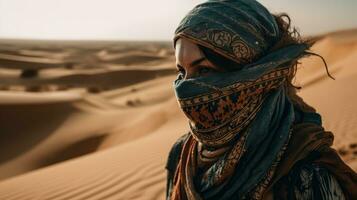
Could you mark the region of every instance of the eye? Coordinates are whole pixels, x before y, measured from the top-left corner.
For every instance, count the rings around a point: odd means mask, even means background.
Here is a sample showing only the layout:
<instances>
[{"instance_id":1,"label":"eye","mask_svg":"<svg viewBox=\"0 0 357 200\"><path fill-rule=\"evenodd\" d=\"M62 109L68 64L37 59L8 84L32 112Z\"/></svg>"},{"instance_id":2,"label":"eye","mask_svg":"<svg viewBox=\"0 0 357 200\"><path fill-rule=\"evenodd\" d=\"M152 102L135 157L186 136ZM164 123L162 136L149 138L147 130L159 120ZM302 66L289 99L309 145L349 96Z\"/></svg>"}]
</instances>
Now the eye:
<instances>
[{"instance_id":1,"label":"eye","mask_svg":"<svg viewBox=\"0 0 357 200\"><path fill-rule=\"evenodd\" d=\"M204 66L200 67L198 71L200 75L201 74L202 75L203 74L207 74L213 72L217 71L216 70L210 67L209 67Z\"/></svg>"}]
</instances>

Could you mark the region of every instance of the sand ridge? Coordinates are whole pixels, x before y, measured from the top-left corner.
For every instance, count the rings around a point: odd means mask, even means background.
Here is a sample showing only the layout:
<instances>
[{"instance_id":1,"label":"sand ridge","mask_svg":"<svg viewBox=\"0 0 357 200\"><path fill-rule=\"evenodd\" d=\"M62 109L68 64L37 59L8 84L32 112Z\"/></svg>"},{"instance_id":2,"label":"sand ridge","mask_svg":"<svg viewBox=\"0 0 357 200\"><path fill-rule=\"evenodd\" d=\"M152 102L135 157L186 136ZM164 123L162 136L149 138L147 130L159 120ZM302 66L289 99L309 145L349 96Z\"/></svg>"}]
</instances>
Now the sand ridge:
<instances>
[{"instance_id":1,"label":"sand ridge","mask_svg":"<svg viewBox=\"0 0 357 200\"><path fill-rule=\"evenodd\" d=\"M0 199L12 200L23 199L45 200L84 199L98 200L103 199L164 199L166 183L166 172L164 167L169 149L177 138L188 131L187 119L179 109L172 88L172 82L177 76L171 71L174 67L173 52L169 44L151 43L142 44L138 43L128 44L99 43L90 45L66 44L63 50L59 47L51 53L71 63L70 67L65 65L59 68L48 68L31 78L27 78L14 87L16 77L13 72L0 75L12 80L0 92L0 111L5 114L0 116L3 123L0 128L7 131L2 140L10 155L0 157ZM353 169L357 171L357 142L356 138L357 110L357 96L355 92L357 71L357 30L351 30L324 35L314 46L313 50L325 57L331 73L337 80L332 80L327 77L322 61L312 57L303 60L297 75L296 84L303 87L299 94L322 114L324 127L335 134L334 146L343 158ZM29 41L23 48L6 46L14 53L40 57L51 54L44 46L34 48ZM94 77L104 74L102 79L121 79L119 84L117 80L104 83L92 78L87 82L75 77L81 74L89 74ZM32 82L61 78L61 82L43 82L34 91ZM87 54L97 56L91 60L77 49L75 45L85 49ZM78 63L78 55L88 58L84 63ZM133 74L128 74L129 70L135 70Z\"/></svg>"}]
</instances>

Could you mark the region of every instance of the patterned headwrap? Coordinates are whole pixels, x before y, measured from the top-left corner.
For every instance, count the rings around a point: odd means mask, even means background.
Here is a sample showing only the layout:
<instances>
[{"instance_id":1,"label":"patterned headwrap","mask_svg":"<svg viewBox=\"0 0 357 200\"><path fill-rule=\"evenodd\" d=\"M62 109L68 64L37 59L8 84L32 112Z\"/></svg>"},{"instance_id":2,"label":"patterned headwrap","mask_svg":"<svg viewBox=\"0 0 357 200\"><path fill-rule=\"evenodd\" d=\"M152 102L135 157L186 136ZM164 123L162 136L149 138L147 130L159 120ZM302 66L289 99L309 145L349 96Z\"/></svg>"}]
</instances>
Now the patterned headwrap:
<instances>
[{"instance_id":1,"label":"patterned headwrap","mask_svg":"<svg viewBox=\"0 0 357 200\"><path fill-rule=\"evenodd\" d=\"M295 119L295 109L286 95L284 84L291 73L290 63L304 56L309 46L305 44L291 45L275 51L270 50L280 40L281 34L275 19L266 8L254 0L211 0L197 6L187 14L176 30L174 41L180 38L185 38L196 44L203 46L237 63L237 71L217 73L201 77L185 79L180 74L174 82L175 93L181 108L188 118L191 131L191 137L185 142L175 174L171 199L188 199L192 200L207 199L261 199L275 172L276 167L279 162L291 135L291 127ZM315 114L315 123L320 124L320 116Z\"/></svg>"},{"instance_id":2,"label":"patterned headwrap","mask_svg":"<svg viewBox=\"0 0 357 200\"><path fill-rule=\"evenodd\" d=\"M199 5L189 12L179 25L175 32L174 45L178 38L185 38L195 43L208 48L225 57L234 61L239 65L244 65L254 66L258 60L269 54L268 60L272 62L277 61L281 61L281 55L284 55L283 50L276 54L270 55L270 50L280 39L281 35L276 21L274 17L268 10L255 0L210 0L205 3ZM305 44L289 46L289 49L297 49L301 53L309 47ZM296 54L288 58L293 60Z\"/></svg>"}]
</instances>

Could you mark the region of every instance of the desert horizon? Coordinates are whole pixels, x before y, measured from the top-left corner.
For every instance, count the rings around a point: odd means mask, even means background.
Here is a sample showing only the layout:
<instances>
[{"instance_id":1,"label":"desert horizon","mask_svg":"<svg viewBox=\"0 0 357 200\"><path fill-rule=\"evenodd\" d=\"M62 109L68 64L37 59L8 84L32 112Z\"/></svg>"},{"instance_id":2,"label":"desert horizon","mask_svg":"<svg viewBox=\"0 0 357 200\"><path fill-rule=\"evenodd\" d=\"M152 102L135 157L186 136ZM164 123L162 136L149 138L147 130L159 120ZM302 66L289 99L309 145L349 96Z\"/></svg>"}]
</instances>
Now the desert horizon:
<instances>
[{"instance_id":1,"label":"desert horizon","mask_svg":"<svg viewBox=\"0 0 357 200\"><path fill-rule=\"evenodd\" d=\"M0 142L3 149L0 158L0 200L28 199L41 200L52 199L164 199L166 190L166 172L164 168L169 149L179 137L189 130L186 117L179 109L172 87L172 81L176 78L174 50L171 41L56 41L40 40L0 39L0 127L2 131ZM327 76L323 62L317 57L304 58L299 66L295 83L303 88L297 93L308 103L315 107L322 116L324 129L334 132L334 147L346 163L357 172L357 90L357 28L310 36L317 41L311 49L325 58L330 72L337 80L332 80Z\"/></svg>"}]
</instances>

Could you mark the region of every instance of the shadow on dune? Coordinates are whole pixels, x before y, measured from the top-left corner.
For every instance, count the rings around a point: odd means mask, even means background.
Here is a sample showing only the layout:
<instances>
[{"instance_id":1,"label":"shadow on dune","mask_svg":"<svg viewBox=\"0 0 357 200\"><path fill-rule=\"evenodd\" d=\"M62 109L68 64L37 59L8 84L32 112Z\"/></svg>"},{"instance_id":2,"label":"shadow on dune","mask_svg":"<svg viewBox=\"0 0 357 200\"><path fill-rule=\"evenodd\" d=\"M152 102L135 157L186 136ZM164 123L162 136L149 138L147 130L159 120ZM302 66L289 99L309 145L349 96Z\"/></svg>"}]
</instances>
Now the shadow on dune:
<instances>
[{"instance_id":1,"label":"shadow on dune","mask_svg":"<svg viewBox=\"0 0 357 200\"><path fill-rule=\"evenodd\" d=\"M96 151L103 141L106 139L107 135L106 134L102 134L100 135L96 135L82 140L74 143L63 148L53 153L48 157L44 157L40 162L38 166L37 165L38 168L47 166L60 162L85 155Z\"/></svg>"},{"instance_id":2,"label":"shadow on dune","mask_svg":"<svg viewBox=\"0 0 357 200\"><path fill-rule=\"evenodd\" d=\"M141 64L153 61L159 60L163 60L165 58L163 57L151 55L129 55L118 58L109 60L106 62L111 63L127 65L134 65Z\"/></svg>"},{"instance_id":3,"label":"shadow on dune","mask_svg":"<svg viewBox=\"0 0 357 200\"><path fill-rule=\"evenodd\" d=\"M0 137L0 144L3 153L0 154L0 164L10 159L13 159L32 148L51 135L64 122L71 113L76 112L77 109L72 106L68 103L37 104L21 105L0 105L0 128L1 132Z\"/></svg>"},{"instance_id":4,"label":"shadow on dune","mask_svg":"<svg viewBox=\"0 0 357 200\"><path fill-rule=\"evenodd\" d=\"M27 87L37 86L52 85L56 85L66 87L82 87L86 88L91 87L95 87L102 90L115 89L122 87L128 86L137 83L142 82L153 79L159 77L175 74L174 68L170 69L152 70L121 70L90 74L75 74L61 77L37 79L9 79L3 78L0 80L0 84L5 86L16 85L23 85Z\"/></svg>"}]
</instances>

